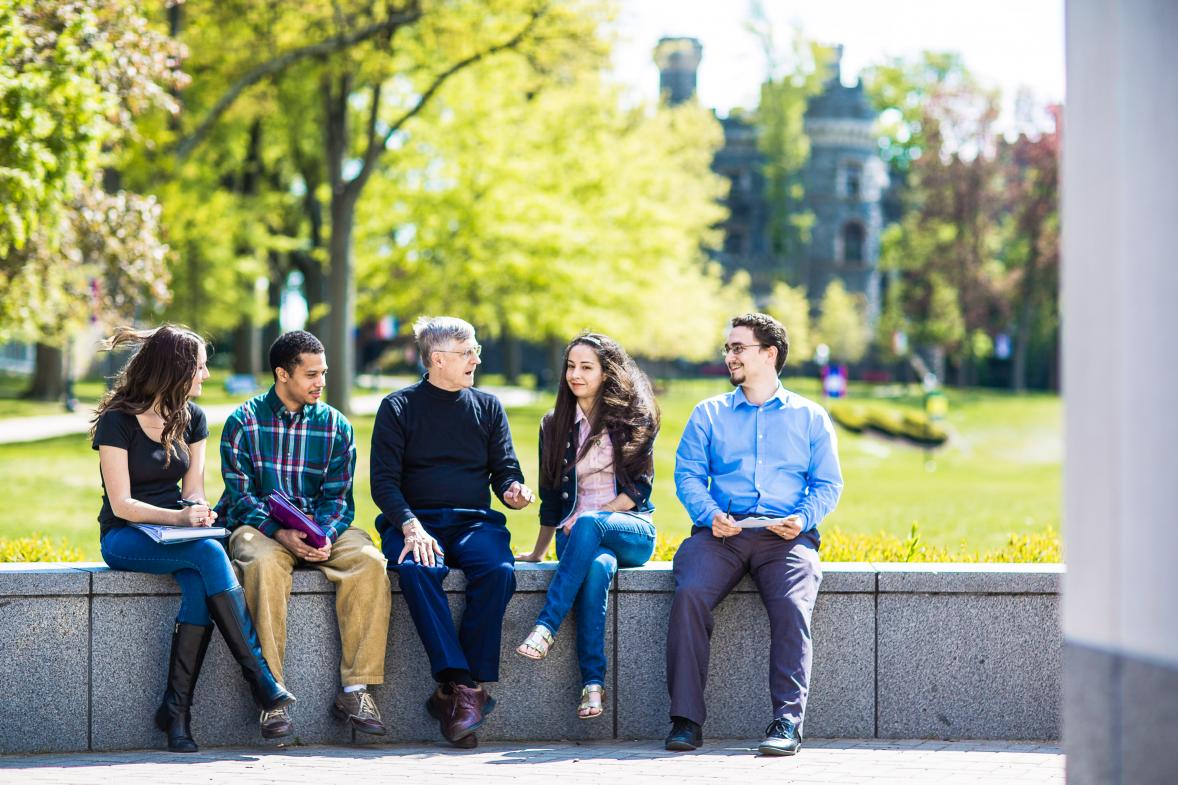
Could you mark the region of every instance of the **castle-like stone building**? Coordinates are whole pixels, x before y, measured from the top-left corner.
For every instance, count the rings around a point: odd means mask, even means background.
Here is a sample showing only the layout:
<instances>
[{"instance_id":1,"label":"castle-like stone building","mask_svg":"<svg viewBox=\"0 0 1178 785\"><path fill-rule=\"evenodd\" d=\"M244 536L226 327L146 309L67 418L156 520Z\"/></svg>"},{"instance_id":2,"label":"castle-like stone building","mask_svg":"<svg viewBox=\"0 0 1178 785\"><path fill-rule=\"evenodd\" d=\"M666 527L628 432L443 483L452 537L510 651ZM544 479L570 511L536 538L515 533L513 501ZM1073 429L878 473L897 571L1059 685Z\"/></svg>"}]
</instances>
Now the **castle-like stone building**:
<instances>
[{"instance_id":1,"label":"castle-like stone building","mask_svg":"<svg viewBox=\"0 0 1178 785\"><path fill-rule=\"evenodd\" d=\"M758 146L756 123L736 113L720 119L725 133L725 146L716 154L712 169L728 178L731 186L726 202L730 215L724 227L724 246L716 255L728 270L746 270L751 276L754 295L760 300L766 297L777 280L804 287L813 306L817 306L830 281L841 279L848 291L864 294L872 321L880 309L879 247L884 218L883 203L888 184L887 170L879 156L874 127L877 117L859 81L849 87L841 82L841 50L839 46L822 92L810 99L803 124L810 141L810 155L801 176L804 190L802 209L815 217L809 240L791 259L775 254L770 241L770 213L764 174L765 158ZM695 98L697 73L702 59L702 44L695 38L663 38L655 49L663 100L672 106Z\"/></svg>"}]
</instances>

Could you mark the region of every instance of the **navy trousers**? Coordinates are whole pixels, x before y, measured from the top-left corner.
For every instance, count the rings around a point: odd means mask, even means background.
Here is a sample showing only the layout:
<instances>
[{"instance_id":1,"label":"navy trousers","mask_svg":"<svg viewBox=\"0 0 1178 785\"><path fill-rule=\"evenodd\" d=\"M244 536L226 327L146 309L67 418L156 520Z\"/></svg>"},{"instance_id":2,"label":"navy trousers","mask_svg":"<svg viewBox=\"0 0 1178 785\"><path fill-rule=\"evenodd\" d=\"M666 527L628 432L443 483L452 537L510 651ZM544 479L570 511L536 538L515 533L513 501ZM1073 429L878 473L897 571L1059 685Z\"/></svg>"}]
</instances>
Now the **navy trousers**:
<instances>
[{"instance_id":1,"label":"navy trousers","mask_svg":"<svg viewBox=\"0 0 1178 785\"><path fill-rule=\"evenodd\" d=\"M790 542L764 529L748 529L731 538L716 538L709 529L697 527L676 553L673 564L675 588L670 615L667 642L667 670L672 716L684 717L702 725L706 717L704 697L713 627L713 610L747 573L752 576L768 613L770 630L769 681L773 718L786 717L802 728L812 657L810 621L821 578L818 554L819 537L817 531L806 532Z\"/></svg>"},{"instance_id":2,"label":"navy trousers","mask_svg":"<svg viewBox=\"0 0 1178 785\"><path fill-rule=\"evenodd\" d=\"M454 509L414 510L425 530L437 540L444 552L444 565L430 567L417 564L409 554L401 565L396 563L405 542L398 527L390 527L382 533L382 550L399 577L400 585L414 623L428 656L434 679L445 669L467 669L477 682L498 681L503 616L516 587L513 557L505 515L490 509ZM463 569L467 582L466 605L459 630L455 630L447 598L441 584L451 568Z\"/></svg>"}]
</instances>

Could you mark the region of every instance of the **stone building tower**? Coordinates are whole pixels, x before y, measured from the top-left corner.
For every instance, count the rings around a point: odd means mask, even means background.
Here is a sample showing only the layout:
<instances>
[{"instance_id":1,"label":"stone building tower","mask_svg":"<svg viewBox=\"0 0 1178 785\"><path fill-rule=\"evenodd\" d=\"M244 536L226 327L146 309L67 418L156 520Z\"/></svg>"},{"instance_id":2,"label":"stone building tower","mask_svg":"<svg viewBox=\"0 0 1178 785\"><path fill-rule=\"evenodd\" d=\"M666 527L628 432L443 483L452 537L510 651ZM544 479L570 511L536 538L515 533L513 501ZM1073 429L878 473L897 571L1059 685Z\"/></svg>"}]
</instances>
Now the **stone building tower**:
<instances>
[{"instance_id":1,"label":"stone building tower","mask_svg":"<svg viewBox=\"0 0 1178 785\"><path fill-rule=\"evenodd\" d=\"M883 220L882 199L889 182L873 131L876 116L859 81L852 87L842 85L840 76L841 46L822 93L809 100L804 124L811 143L810 159L802 173L804 191L803 208L815 216L809 244L800 251L799 258L779 258L770 251L769 205L766 198L765 158L757 143L758 124L738 111L720 119L726 143L715 155L712 168L731 182L725 202L730 214L724 225L724 246L714 254L727 271L745 270L750 274L752 293L759 303L769 295L776 280L805 288L813 309L817 308L829 282L839 277L848 291L866 295L870 320L874 321L880 310L879 247ZM655 49L654 59L659 68L662 100L671 107L695 98L697 71L702 58L702 44L695 38L662 38Z\"/></svg>"},{"instance_id":2,"label":"stone building tower","mask_svg":"<svg viewBox=\"0 0 1178 785\"><path fill-rule=\"evenodd\" d=\"M660 96L667 105L674 106L694 98L696 93L698 68L702 57L702 45L696 38L665 37L659 40L654 52L654 59L660 73Z\"/></svg>"},{"instance_id":3,"label":"stone building tower","mask_svg":"<svg viewBox=\"0 0 1178 785\"><path fill-rule=\"evenodd\" d=\"M822 92L810 100L805 117L805 129L811 143L810 158L803 172L804 202L815 218L810 241L803 251L798 269L812 304L817 306L829 282L837 278L842 280L847 291L866 294L871 320L875 320L880 308L879 251L883 220L882 199L888 184L886 169L878 154L878 144L873 127L878 115L871 106L860 81L849 87L841 83L841 49L840 45L831 68L832 73Z\"/></svg>"}]
</instances>

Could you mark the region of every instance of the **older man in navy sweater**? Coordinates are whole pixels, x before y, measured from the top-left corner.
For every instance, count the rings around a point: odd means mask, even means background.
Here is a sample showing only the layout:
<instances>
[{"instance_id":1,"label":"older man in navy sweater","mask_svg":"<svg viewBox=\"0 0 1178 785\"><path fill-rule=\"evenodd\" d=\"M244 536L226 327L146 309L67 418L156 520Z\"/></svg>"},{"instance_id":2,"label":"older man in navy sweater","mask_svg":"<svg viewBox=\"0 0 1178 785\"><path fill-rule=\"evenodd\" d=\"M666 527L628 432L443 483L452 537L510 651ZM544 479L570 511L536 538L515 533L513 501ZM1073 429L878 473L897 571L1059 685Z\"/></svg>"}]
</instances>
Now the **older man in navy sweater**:
<instances>
[{"instance_id":1,"label":"older man in navy sweater","mask_svg":"<svg viewBox=\"0 0 1178 785\"><path fill-rule=\"evenodd\" d=\"M439 723L442 735L456 747L476 747L475 732L495 704L480 682L498 681L502 618L515 588L514 563L504 514L491 509L491 490L512 509L522 509L533 501L516 458L505 412L497 397L472 388L481 349L470 324L454 317L421 318L413 325L421 358L428 371L422 381L387 396L381 403L374 426L371 456L371 490L380 513L375 523L382 536L382 550L399 576L401 588L429 658L437 688L427 702L428 711ZM467 580L467 602L460 629L455 631L442 582L450 567L462 568Z\"/></svg>"}]
</instances>

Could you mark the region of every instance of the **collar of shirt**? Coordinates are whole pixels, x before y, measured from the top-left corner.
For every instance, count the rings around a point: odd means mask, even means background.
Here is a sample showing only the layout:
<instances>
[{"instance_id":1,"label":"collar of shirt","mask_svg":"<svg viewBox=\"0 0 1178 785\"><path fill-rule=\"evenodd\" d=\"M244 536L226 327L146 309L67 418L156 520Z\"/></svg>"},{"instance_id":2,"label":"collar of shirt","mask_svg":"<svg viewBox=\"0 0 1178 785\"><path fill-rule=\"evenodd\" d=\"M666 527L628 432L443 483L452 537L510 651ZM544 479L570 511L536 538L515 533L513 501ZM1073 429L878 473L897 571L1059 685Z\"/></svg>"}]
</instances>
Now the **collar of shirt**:
<instances>
[{"instance_id":1,"label":"collar of shirt","mask_svg":"<svg viewBox=\"0 0 1178 785\"><path fill-rule=\"evenodd\" d=\"M575 414L573 426L576 432L578 440L578 444L582 444L588 436L590 431L590 423L588 418L578 404L575 404Z\"/></svg>"},{"instance_id":2,"label":"collar of shirt","mask_svg":"<svg viewBox=\"0 0 1178 785\"><path fill-rule=\"evenodd\" d=\"M764 406L774 405L777 409L785 406L788 402L788 391L778 382L777 387L773 395L765 402ZM733 409L739 408L742 405L746 405L752 408L759 408L748 400L744 392L743 386L738 386L732 394L733 398Z\"/></svg>"},{"instance_id":3,"label":"collar of shirt","mask_svg":"<svg viewBox=\"0 0 1178 785\"><path fill-rule=\"evenodd\" d=\"M309 405L305 404L296 412L291 412L277 395L275 386L272 385L266 395L266 402L277 418L284 420L292 420L307 416Z\"/></svg>"}]
</instances>

